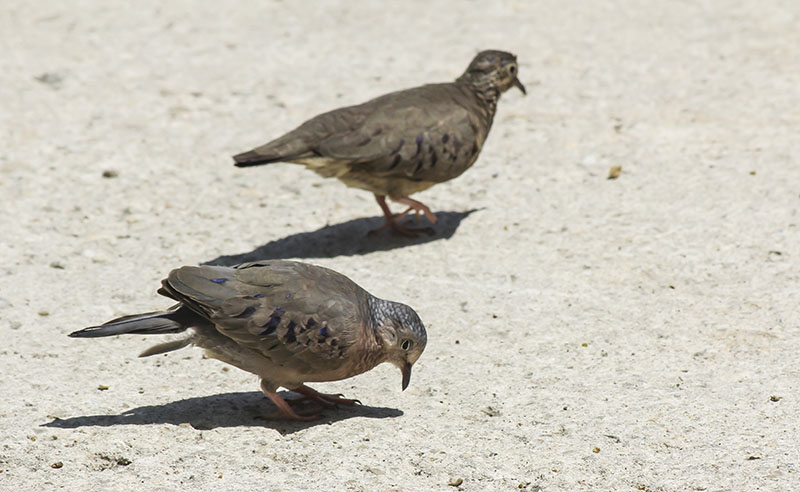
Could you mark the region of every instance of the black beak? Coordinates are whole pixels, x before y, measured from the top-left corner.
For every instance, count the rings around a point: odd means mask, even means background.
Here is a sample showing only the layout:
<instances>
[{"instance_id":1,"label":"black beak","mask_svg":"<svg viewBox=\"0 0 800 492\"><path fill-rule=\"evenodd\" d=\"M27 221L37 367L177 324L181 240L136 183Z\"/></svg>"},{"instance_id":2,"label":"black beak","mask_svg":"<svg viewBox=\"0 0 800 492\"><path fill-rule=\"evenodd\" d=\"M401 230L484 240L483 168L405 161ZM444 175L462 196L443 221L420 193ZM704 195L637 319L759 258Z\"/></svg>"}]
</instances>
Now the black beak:
<instances>
[{"instance_id":1,"label":"black beak","mask_svg":"<svg viewBox=\"0 0 800 492\"><path fill-rule=\"evenodd\" d=\"M527 93L525 88L523 84L516 78L515 78L513 82L513 85L522 91L522 92L525 96Z\"/></svg>"},{"instance_id":2,"label":"black beak","mask_svg":"<svg viewBox=\"0 0 800 492\"><path fill-rule=\"evenodd\" d=\"M402 374L402 390L404 391L408 386L410 382L412 364L406 362L406 363L401 370Z\"/></svg>"}]
</instances>

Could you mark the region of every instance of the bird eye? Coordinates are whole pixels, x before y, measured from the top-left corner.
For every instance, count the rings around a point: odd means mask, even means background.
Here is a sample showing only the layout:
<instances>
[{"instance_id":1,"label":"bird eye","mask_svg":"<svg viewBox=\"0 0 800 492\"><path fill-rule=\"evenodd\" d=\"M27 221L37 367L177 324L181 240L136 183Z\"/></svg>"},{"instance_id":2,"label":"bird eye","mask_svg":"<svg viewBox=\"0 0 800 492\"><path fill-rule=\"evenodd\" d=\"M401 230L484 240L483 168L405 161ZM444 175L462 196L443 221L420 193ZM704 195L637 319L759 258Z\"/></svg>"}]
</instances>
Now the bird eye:
<instances>
[{"instance_id":1,"label":"bird eye","mask_svg":"<svg viewBox=\"0 0 800 492\"><path fill-rule=\"evenodd\" d=\"M409 340L404 340L402 343L401 348L406 351L410 349L412 345L412 342Z\"/></svg>"},{"instance_id":2,"label":"bird eye","mask_svg":"<svg viewBox=\"0 0 800 492\"><path fill-rule=\"evenodd\" d=\"M512 75L513 74L516 72L516 67L512 65L509 69L509 71Z\"/></svg>"}]
</instances>

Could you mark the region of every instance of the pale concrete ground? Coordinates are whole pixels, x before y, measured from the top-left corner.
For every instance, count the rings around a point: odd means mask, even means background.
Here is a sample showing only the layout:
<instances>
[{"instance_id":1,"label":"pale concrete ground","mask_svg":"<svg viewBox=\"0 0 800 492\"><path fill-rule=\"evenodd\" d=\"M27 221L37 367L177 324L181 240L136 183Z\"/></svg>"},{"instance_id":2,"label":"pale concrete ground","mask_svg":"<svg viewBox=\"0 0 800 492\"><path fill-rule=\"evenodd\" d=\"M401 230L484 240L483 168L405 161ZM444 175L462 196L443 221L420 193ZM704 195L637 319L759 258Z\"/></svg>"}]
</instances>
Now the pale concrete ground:
<instances>
[{"instance_id":1,"label":"pale concrete ground","mask_svg":"<svg viewBox=\"0 0 800 492\"><path fill-rule=\"evenodd\" d=\"M800 3L794 2L517 1L489 6L489 2L251 2L225 8L221 2L143 2L127 9L100 1L69 2L5 0L0 8L0 258L0 373L0 490L456 490L447 483L461 477L460 490L636 490L657 491L792 490L800 483L798 268L800 264L800 168ZM401 393L399 371L387 365L348 381L316 387L360 398L365 407L330 411L316 424L267 423L254 418L271 410L252 376L203 357L196 348L146 360L135 357L154 340L135 336L98 340L69 340L67 332L120 315L169 306L155 291L166 272L179 265L255 257L296 257L342 271L375 294L415 306L429 328L429 343L407 391ZM401 88L457 77L477 51L489 47L517 52L529 96L513 91L503 97L487 146L475 167L458 179L417 195L437 211L450 212L434 241L363 237L380 213L371 196L291 165L236 170L229 157L284 132L317 113ZM613 165L623 166L619 180L605 179Z\"/></svg>"}]
</instances>

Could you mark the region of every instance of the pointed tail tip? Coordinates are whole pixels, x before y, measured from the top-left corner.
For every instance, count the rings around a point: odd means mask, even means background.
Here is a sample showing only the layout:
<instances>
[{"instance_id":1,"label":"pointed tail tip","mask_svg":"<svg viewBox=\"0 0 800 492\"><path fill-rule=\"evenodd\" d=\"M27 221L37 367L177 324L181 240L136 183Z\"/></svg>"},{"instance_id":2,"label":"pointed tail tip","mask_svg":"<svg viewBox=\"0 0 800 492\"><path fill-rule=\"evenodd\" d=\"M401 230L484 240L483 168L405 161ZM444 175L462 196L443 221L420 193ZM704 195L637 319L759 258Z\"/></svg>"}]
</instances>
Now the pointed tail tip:
<instances>
[{"instance_id":1,"label":"pointed tail tip","mask_svg":"<svg viewBox=\"0 0 800 492\"><path fill-rule=\"evenodd\" d=\"M81 338L98 337L104 335L97 333L101 327L89 327L83 329L72 332L68 334L68 337L75 338Z\"/></svg>"},{"instance_id":2,"label":"pointed tail tip","mask_svg":"<svg viewBox=\"0 0 800 492\"><path fill-rule=\"evenodd\" d=\"M249 151L233 156L236 167L246 167L260 164L265 162L264 158L255 152Z\"/></svg>"}]
</instances>

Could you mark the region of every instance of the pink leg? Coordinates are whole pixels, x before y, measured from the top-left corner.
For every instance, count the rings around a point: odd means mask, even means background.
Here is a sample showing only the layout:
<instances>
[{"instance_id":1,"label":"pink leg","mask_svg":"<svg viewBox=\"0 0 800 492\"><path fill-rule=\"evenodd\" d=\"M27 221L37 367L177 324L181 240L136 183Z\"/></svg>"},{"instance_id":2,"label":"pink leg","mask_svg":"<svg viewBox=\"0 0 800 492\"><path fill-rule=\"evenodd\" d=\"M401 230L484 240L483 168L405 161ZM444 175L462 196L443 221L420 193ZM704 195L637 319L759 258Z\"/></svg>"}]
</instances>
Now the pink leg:
<instances>
[{"instance_id":1,"label":"pink leg","mask_svg":"<svg viewBox=\"0 0 800 492\"><path fill-rule=\"evenodd\" d=\"M408 197L403 197L396 200L399 203L407 204L410 208L400 215L403 216L413 210L415 211L418 221L420 212L422 212L429 221L433 224L437 223L437 218L427 206L420 202L412 199Z\"/></svg>"},{"instance_id":2,"label":"pink leg","mask_svg":"<svg viewBox=\"0 0 800 492\"><path fill-rule=\"evenodd\" d=\"M357 404L361 405L361 401L354 399L348 399L342 398L343 394L326 394L320 393L313 389L305 385L300 386L291 390L304 396L297 401L301 401L307 399L317 402L328 407L332 407L339 405L353 406Z\"/></svg>"},{"instance_id":3,"label":"pink leg","mask_svg":"<svg viewBox=\"0 0 800 492\"><path fill-rule=\"evenodd\" d=\"M396 201L410 205L409 209L402 213L397 215L393 214L386 203L386 199L385 195L377 195L376 193L375 198L382 210L386 219L386 224L374 230L370 231L370 235L376 233L388 227L399 233L412 237L416 236L420 232L424 232L433 233L430 228L414 228L405 226L399 223L399 220L406 216L412 210L418 210L417 215L419 214L419 210L422 210L426 217L433 218L432 223L436 223L436 218L426 206L416 201L409 198L400 199ZM416 204L417 208L411 203Z\"/></svg>"},{"instance_id":4,"label":"pink leg","mask_svg":"<svg viewBox=\"0 0 800 492\"><path fill-rule=\"evenodd\" d=\"M301 415L295 412L280 395L273 391L267 391L262 382L262 392L275 404L278 409L278 411L272 414L262 417L267 420L277 420L282 419L298 421L310 421L317 420L321 416L317 414L309 415Z\"/></svg>"}]
</instances>

